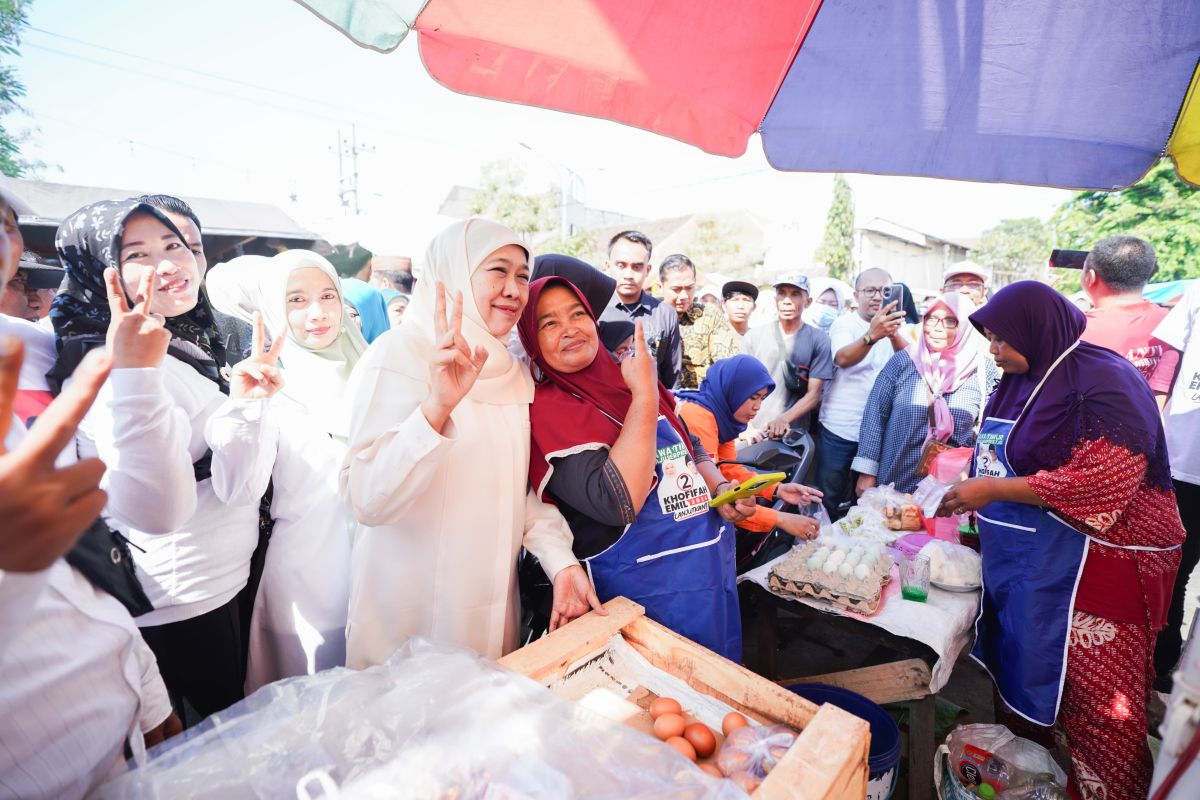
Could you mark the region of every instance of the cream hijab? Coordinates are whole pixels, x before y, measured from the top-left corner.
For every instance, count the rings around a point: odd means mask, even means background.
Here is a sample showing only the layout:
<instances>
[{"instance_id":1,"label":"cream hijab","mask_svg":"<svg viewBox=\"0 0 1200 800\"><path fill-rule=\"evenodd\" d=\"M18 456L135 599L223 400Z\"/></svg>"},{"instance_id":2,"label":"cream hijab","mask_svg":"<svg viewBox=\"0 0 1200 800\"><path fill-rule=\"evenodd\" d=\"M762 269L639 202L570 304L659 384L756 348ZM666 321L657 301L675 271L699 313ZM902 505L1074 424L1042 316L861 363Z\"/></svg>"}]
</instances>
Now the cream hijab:
<instances>
[{"instance_id":1,"label":"cream hijab","mask_svg":"<svg viewBox=\"0 0 1200 800\"><path fill-rule=\"evenodd\" d=\"M323 349L313 349L299 342L291 331L286 315L287 285L292 273L299 269L316 268L324 273L341 300L340 283L336 271L325 258L308 250L288 250L273 257L257 271L257 308L262 312L268 335L272 338L284 334L288 340L280 356L284 382L280 394L308 412L333 436L344 438L348 435L349 421L344 399L346 386L352 369L368 347L361 333L343 314L338 335L332 343Z\"/></svg>"},{"instance_id":2,"label":"cream hijab","mask_svg":"<svg viewBox=\"0 0 1200 800\"><path fill-rule=\"evenodd\" d=\"M462 334L471 348L482 346L488 351L488 360L468 395L473 401L495 405L528 404L532 402L534 385L527 368L509 353L507 337L503 340L493 336L484 323L474 300L470 277L490 254L507 245L518 245L529 255L529 250L515 233L499 223L481 218L471 218L451 225L436 236L430 244L426 254L425 266L399 328L380 338L404 338L423 358L415 365L393 365L403 373L415 368L422 380L428 381L428 363L435 340L434 316L436 308L436 285L439 281L446 287L448 306L451 310L456 291L463 294Z\"/></svg>"}]
</instances>

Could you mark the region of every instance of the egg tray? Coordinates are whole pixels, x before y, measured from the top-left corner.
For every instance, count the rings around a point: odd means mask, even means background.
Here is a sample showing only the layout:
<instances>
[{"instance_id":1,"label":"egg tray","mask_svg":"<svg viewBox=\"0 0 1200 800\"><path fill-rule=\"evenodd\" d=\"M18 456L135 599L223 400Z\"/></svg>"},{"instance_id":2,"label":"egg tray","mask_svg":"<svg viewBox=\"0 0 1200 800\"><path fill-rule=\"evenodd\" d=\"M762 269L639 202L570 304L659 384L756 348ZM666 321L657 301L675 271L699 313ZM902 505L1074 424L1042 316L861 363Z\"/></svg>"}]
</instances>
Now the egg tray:
<instances>
[{"instance_id":1,"label":"egg tray","mask_svg":"<svg viewBox=\"0 0 1200 800\"><path fill-rule=\"evenodd\" d=\"M835 607L868 616L873 615L881 604L882 590L872 598L858 597L838 592L836 593L827 588L808 581L782 578L773 571L768 575L768 585L773 592L780 595L819 600Z\"/></svg>"},{"instance_id":2,"label":"egg tray","mask_svg":"<svg viewBox=\"0 0 1200 800\"><path fill-rule=\"evenodd\" d=\"M824 572L809 570L805 563L815 550L820 546L818 542L809 542L802 546L794 548L786 557L777 562L768 574L768 583L772 590L784 595L817 599L848 610L867 615L875 613L880 605L883 587L890 577L891 559L884 559L874 568L866 579L850 579L837 576L827 576ZM857 590L849 585L864 587L865 591Z\"/></svg>"}]
</instances>

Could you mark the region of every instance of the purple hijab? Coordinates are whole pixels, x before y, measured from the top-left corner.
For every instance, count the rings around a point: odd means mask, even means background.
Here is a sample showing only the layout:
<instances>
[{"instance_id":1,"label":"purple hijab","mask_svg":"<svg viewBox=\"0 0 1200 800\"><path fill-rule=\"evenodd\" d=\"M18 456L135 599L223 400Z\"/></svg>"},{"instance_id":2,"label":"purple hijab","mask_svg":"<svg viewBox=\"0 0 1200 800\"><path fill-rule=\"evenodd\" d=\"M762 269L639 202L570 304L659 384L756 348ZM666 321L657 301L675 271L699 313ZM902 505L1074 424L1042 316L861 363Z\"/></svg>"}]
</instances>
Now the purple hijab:
<instances>
[{"instance_id":1,"label":"purple hijab","mask_svg":"<svg viewBox=\"0 0 1200 800\"><path fill-rule=\"evenodd\" d=\"M1007 450L1010 462L1022 476L1066 464L1077 442L1102 439L1147 458L1147 480L1156 488L1168 490L1172 487L1163 430L1155 399L1145 379L1126 359L1107 349L1082 342L1057 366L1010 436ZM1060 293L1037 281L1021 281L1005 287L969 319L982 334L985 327L1028 359L1029 371L1025 374L1004 374L986 409L986 416L1017 420L1030 396L1058 358L1078 341L1086 326L1086 316Z\"/></svg>"}]
</instances>

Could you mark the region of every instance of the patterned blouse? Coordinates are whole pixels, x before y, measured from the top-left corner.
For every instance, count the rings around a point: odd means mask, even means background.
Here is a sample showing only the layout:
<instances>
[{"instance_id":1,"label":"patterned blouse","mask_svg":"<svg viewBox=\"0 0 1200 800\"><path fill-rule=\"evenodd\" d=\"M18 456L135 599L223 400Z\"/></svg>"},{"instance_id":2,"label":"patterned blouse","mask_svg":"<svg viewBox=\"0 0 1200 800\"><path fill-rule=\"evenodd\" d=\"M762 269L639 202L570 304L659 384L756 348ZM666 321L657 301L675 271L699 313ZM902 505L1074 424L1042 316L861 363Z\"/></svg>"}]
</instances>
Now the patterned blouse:
<instances>
[{"instance_id":1,"label":"patterned blouse","mask_svg":"<svg viewBox=\"0 0 1200 800\"><path fill-rule=\"evenodd\" d=\"M853 471L876 476L879 485L892 484L899 492L913 492L920 480L916 473L929 427L929 397L926 386L910 356L902 351L894 354L877 376L863 414L857 453L852 465ZM955 390L944 395L955 422L955 429L948 443L953 447L973 447L985 402L999 379L999 371L990 359L983 359L983 374L977 372Z\"/></svg>"}]
</instances>

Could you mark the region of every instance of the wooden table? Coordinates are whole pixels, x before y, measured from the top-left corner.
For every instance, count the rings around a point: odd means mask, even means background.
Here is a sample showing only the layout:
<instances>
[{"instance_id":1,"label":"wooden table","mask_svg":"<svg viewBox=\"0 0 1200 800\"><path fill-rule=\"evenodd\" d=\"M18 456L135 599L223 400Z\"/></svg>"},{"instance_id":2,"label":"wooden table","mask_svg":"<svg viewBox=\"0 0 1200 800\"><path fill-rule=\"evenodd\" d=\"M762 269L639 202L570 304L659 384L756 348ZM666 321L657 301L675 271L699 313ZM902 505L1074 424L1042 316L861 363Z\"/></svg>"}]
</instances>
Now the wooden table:
<instances>
[{"instance_id":1,"label":"wooden table","mask_svg":"<svg viewBox=\"0 0 1200 800\"><path fill-rule=\"evenodd\" d=\"M908 798L922 800L936 796L933 781L934 760L937 744L934 737L935 695L930 692L931 667L939 656L927 645L855 619L824 611L774 595L757 584L746 582L745 586L755 605L754 633L758 646L757 672L785 687L810 682L829 684L856 692L877 703L910 702L908 773ZM781 614L822 623L847 636L871 642L895 654L897 658L882 664L811 676L780 676L778 667L779 621Z\"/></svg>"}]
</instances>

